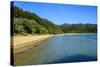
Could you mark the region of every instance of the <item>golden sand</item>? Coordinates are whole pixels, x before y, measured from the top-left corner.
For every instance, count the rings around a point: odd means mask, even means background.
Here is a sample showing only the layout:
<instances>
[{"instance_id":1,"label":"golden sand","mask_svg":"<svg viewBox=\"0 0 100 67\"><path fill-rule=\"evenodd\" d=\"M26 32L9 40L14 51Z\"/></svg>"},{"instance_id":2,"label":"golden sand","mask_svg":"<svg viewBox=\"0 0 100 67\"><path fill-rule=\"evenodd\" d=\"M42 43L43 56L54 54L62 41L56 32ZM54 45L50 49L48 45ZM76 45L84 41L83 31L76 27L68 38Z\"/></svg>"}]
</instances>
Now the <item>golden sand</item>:
<instances>
[{"instance_id":1,"label":"golden sand","mask_svg":"<svg viewBox=\"0 0 100 67\"><path fill-rule=\"evenodd\" d=\"M13 36L13 44L12 44L14 49L14 53L16 53L24 51L34 46L36 46L36 42L37 43L41 41L45 40L53 36L54 35L29 35L25 36L17 35L18 36Z\"/></svg>"}]
</instances>

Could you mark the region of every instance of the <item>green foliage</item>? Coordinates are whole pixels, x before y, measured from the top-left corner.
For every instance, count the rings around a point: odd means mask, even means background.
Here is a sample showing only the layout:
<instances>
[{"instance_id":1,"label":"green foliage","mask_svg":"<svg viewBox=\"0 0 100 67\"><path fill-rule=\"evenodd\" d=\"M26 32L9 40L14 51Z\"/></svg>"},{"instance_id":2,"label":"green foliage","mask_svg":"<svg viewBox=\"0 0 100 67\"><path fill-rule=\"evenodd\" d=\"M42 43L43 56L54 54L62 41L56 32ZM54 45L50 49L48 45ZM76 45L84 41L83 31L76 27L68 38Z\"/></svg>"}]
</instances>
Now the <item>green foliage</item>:
<instances>
[{"instance_id":1,"label":"green foliage","mask_svg":"<svg viewBox=\"0 0 100 67\"><path fill-rule=\"evenodd\" d=\"M97 25L95 24L70 24L56 25L50 21L46 19L41 18L37 15L34 13L30 13L32 12L25 11L17 7L14 6L10 8L13 10L12 14L14 15L13 18L11 18L13 21L13 33L16 34L23 34L21 35L34 34L32 35L37 34L54 34L69 33L96 33L97 31Z\"/></svg>"},{"instance_id":2,"label":"green foliage","mask_svg":"<svg viewBox=\"0 0 100 67\"><path fill-rule=\"evenodd\" d=\"M24 18L25 19L21 18L14 18L14 23L13 21L14 25L14 33L23 34L24 33L37 34L41 34L45 33L45 35L48 31L41 25L40 25L33 20L29 20Z\"/></svg>"},{"instance_id":3,"label":"green foliage","mask_svg":"<svg viewBox=\"0 0 100 67\"><path fill-rule=\"evenodd\" d=\"M13 24L14 28L13 26L14 30L13 29L14 33L22 34L27 32L26 31L24 28L25 28L24 24L23 26L21 21L23 20L19 20L17 19L16 20L15 19Z\"/></svg>"}]
</instances>

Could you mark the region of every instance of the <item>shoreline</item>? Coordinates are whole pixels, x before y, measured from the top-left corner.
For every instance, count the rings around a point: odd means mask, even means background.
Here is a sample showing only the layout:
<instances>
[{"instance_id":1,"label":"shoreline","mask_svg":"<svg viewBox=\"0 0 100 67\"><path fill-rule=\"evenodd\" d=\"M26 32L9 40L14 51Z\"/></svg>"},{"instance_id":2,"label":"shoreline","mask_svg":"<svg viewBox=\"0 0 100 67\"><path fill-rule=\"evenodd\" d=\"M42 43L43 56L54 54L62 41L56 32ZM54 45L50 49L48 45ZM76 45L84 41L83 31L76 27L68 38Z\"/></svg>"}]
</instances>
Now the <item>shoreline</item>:
<instances>
[{"instance_id":1,"label":"shoreline","mask_svg":"<svg viewBox=\"0 0 100 67\"><path fill-rule=\"evenodd\" d=\"M75 35L86 34L98 34L96 33L66 33L64 34L56 34L59 35Z\"/></svg>"},{"instance_id":2,"label":"shoreline","mask_svg":"<svg viewBox=\"0 0 100 67\"><path fill-rule=\"evenodd\" d=\"M96 33L65 33L67 34L63 34L49 35L29 35L25 36L19 35L13 36L13 41L11 49L12 47L13 49L13 53L16 54L24 52L34 47L40 46L38 44L42 42L43 41L47 40L52 37L54 36L58 36L69 35L74 35L87 34L98 34Z\"/></svg>"},{"instance_id":3,"label":"shoreline","mask_svg":"<svg viewBox=\"0 0 100 67\"><path fill-rule=\"evenodd\" d=\"M40 46L38 44L45 40L46 40L54 36L55 35L31 35L23 36L19 35L17 36L13 36L13 45L12 43L13 47L10 48L13 48L13 52L14 54L22 52L28 50L33 47Z\"/></svg>"}]
</instances>

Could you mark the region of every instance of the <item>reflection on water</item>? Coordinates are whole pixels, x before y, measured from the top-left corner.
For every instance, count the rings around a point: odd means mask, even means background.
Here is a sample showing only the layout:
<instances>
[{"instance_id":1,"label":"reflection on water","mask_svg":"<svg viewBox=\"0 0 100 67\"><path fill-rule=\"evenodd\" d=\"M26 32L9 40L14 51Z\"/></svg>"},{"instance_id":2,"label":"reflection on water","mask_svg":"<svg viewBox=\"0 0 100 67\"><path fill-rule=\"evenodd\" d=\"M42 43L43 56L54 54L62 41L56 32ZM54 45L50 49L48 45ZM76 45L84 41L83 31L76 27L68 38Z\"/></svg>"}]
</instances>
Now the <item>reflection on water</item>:
<instances>
[{"instance_id":1,"label":"reflection on water","mask_svg":"<svg viewBox=\"0 0 100 67\"><path fill-rule=\"evenodd\" d=\"M25 52L20 54L17 54L13 57L15 57L15 65L24 65L35 64L39 64L54 63L70 62L88 61L95 61L97 58L97 35L95 34L82 34L78 35L58 35L53 37L46 41L41 43L40 46L34 47L32 48L34 49L31 49Z\"/></svg>"}]
</instances>

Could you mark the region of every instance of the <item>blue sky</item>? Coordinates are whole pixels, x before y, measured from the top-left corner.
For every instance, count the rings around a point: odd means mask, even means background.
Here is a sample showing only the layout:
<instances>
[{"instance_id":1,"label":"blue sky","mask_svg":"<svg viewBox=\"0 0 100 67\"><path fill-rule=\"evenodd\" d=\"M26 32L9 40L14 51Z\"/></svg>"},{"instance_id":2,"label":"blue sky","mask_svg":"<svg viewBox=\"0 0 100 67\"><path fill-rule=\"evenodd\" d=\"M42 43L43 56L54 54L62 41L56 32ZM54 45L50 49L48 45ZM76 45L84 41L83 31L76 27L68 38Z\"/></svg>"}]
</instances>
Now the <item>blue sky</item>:
<instances>
[{"instance_id":1,"label":"blue sky","mask_svg":"<svg viewBox=\"0 0 100 67\"><path fill-rule=\"evenodd\" d=\"M49 20L56 24L60 24L67 23L72 24L82 23L86 24L84 23L89 23L96 24L97 20L97 7L95 6L86 6L78 5L64 4L57 4L43 3L30 2L26 2L16 1L14 2L14 6L16 6L23 9L24 10L31 12L33 12L40 16L42 18L48 19Z\"/></svg>"}]
</instances>

